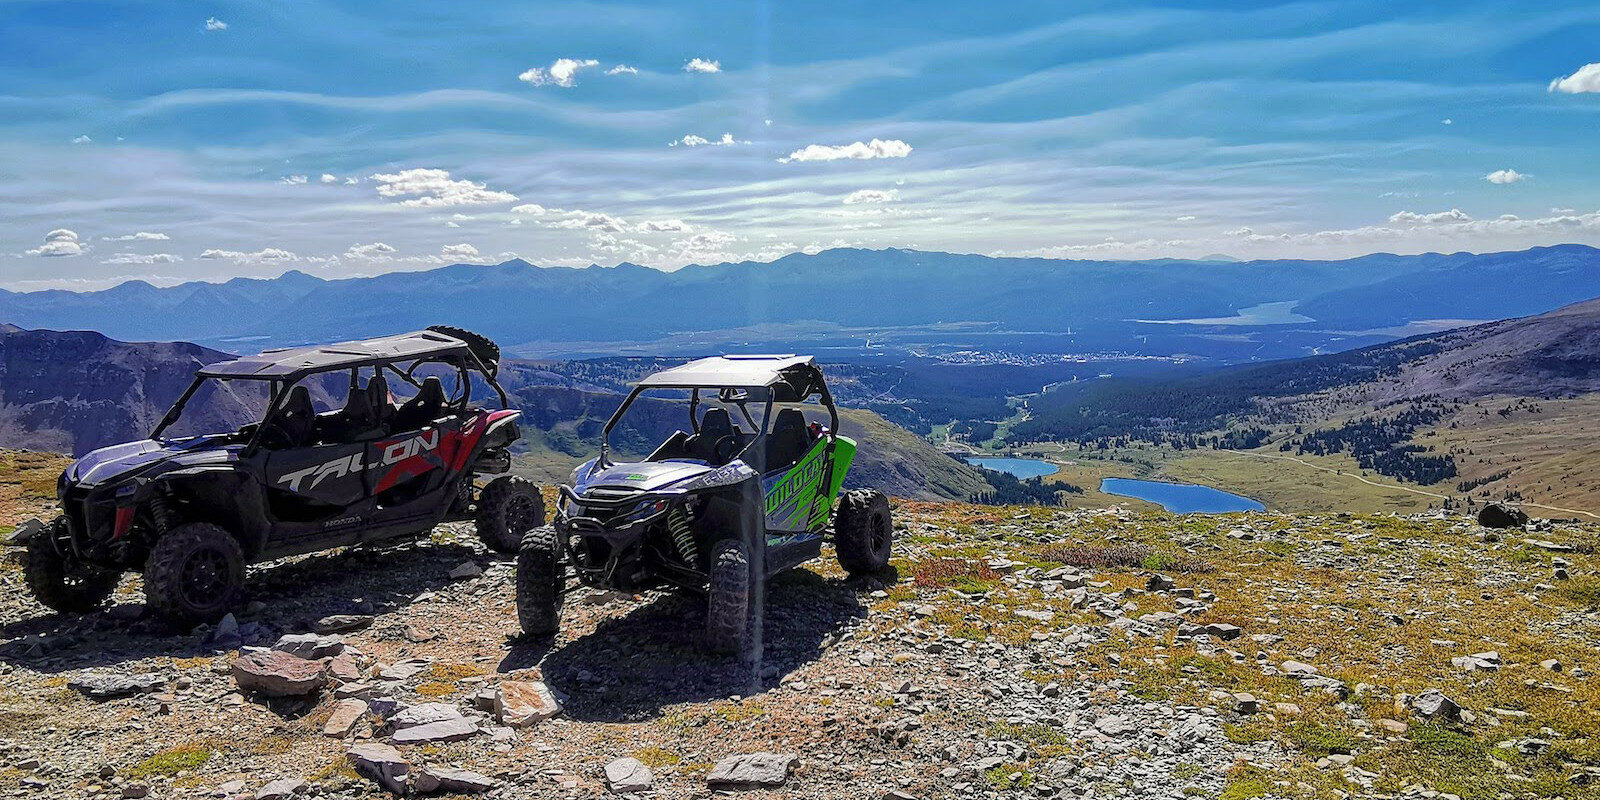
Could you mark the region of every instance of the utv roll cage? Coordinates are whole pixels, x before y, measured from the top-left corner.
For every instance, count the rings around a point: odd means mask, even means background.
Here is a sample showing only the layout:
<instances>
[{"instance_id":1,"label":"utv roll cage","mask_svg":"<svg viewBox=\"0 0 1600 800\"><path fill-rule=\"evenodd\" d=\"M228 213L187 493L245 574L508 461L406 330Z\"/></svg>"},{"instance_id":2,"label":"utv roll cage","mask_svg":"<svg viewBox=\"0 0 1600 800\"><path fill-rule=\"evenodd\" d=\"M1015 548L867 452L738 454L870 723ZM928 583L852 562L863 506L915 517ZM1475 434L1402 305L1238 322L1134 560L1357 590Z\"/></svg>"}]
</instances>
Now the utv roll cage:
<instances>
[{"instance_id":1,"label":"utv roll cage","mask_svg":"<svg viewBox=\"0 0 1600 800\"><path fill-rule=\"evenodd\" d=\"M610 459L610 436L629 408L643 392L653 389L679 389L691 391L687 412L693 432L699 434L701 422L696 413L704 391L716 389L718 402L735 406L755 433L734 455L748 451L763 443L767 434L766 427L773 418L773 405L802 403L816 396L829 415L829 430L838 431L838 411L824 378L813 356L779 355L729 355L702 359L649 375L638 382L603 427L601 449L592 469L597 471L613 465ZM762 423L758 424L749 412L747 405L752 400L764 403Z\"/></svg>"},{"instance_id":2,"label":"utv roll cage","mask_svg":"<svg viewBox=\"0 0 1600 800\"><path fill-rule=\"evenodd\" d=\"M423 384L414 376L418 368L437 363L456 368L460 395L447 401L451 407L464 408L471 401L471 371L479 373L487 385L497 393L501 408L510 408L509 398L496 379L498 363L485 363L468 342L438 331L424 330L395 336L325 345L264 350L261 354L208 365L198 370L192 382L151 432L149 439L159 440L162 433L181 418L184 408L207 380L270 382L270 400L258 424L254 425L243 451L250 452L256 448L267 422L278 413L293 386L310 375L349 370L352 391L356 390L360 369L370 367L380 372L388 372L420 391Z\"/></svg>"}]
</instances>

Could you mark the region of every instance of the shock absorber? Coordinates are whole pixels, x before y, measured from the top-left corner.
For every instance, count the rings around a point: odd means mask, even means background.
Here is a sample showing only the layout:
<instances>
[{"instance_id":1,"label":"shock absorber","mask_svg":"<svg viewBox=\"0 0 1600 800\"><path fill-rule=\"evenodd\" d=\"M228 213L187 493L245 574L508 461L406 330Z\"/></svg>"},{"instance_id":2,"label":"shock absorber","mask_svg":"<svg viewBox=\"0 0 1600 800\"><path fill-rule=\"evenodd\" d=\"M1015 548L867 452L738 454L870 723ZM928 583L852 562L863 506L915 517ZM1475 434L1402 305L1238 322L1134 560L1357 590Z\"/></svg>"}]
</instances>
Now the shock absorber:
<instances>
[{"instance_id":1,"label":"shock absorber","mask_svg":"<svg viewBox=\"0 0 1600 800\"><path fill-rule=\"evenodd\" d=\"M159 534L165 534L173 525L173 515L169 503L168 490L166 486L160 484L152 495L149 502L152 517Z\"/></svg>"},{"instance_id":2,"label":"shock absorber","mask_svg":"<svg viewBox=\"0 0 1600 800\"><path fill-rule=\"evenodd\" d=\"M666 522L668 531L681 558L691 566L697 564L698 554L691 523L684 507L680 504L674 504L667 513Z\"/></svg>"}]
</instances>

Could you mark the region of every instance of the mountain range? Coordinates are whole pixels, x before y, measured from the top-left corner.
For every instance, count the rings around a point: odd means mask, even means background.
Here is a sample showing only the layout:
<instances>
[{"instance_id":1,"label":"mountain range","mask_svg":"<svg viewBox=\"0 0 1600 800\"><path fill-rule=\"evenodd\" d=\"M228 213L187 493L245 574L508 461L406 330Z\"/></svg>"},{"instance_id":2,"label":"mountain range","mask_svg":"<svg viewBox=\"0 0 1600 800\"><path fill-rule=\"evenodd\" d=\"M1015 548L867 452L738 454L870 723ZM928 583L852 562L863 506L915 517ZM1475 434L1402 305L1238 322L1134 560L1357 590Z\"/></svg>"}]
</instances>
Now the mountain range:
<instances>
[{"instance_id":1,"label":"mountain range","mask_svg":"<svg viewBox=\"0 0 1600 800\"><path fill-rule=\"evenodd\" d=\"M905 250L837 249L762 261L693 266L669 273L626 263L611 268L539 268L518 259L491 266L465 265L331 281L293 270L271 279L238 278L222 283L191 282L163 289L134 280L100 292L0 292L0 319L27 328L92 329L122 340L188 340L223 349L352 339L446 322L478 330L523 353L616 352L618 343L641 343L653 352L796 340L861 348L864 338L950 346L1011 345L1037 352L1115 350L1128 352L1198 354L1227 361L1343 349L1386 339L1369 331L1429 320L1485 320L1533 314L1600 294L1600 250L1578 244L1490 254L1371 255L1339 261L1101 261L995 257ZM1290 325L1151 324L1155 321L1216 321L1265 303L1291 303L1300 320Z\"/></svg>"}]
</instances>

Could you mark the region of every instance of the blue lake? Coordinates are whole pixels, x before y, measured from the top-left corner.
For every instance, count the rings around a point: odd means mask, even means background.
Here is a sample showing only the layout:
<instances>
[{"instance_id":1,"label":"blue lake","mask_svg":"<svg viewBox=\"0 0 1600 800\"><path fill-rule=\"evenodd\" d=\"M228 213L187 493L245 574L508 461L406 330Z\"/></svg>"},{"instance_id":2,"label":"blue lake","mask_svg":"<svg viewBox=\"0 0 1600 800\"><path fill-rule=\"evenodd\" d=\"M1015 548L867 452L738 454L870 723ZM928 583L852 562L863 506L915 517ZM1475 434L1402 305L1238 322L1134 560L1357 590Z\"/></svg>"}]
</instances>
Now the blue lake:
<instances>
[{"instance_id":1,"label":"blue lake","mask_svg":"<svg viewBox=\"0 0 1600 800\"><path fill-rule=\"evenodd\" d=\"M1047 476L1055 473L1059 469L1056 465L1041 460L1004 457L969 457L963 459L968 463L988 469L1010 474L1020 479Z\"/></svg>"},{"instance_id":2,"label":"blue lake","mask_svg":"<svg viewBox=\"0 0 1600 800\"><path fill-rule=\"evenodd\" d=\"M1197 484L1183 484L1123 478L1107 478L1102 481L1100 490L1105 493L1145 500L1159 505L1172 513L1221 513L1264 510L1264 505L1253 499Z\"/></svg>"}]
</instances>

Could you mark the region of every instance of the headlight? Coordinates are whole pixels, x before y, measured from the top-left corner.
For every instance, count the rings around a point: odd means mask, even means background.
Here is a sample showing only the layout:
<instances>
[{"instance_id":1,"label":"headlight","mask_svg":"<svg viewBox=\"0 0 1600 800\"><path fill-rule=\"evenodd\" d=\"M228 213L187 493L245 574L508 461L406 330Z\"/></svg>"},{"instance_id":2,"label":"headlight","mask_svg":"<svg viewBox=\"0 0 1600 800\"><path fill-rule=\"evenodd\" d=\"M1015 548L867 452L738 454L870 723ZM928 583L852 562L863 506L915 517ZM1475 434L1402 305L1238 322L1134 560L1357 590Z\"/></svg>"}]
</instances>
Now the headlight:
<instances>
[{"instance_id":1,"label":"headlight","mask_svg":"<svg viewBox=\"0 0 1600 800\"><path fill-rule=\"evenodd\" d=\"M644 520L664 512L668 506L668 502L664 500L654 500L640 503L621 518L625 522L635 522Z\"/></svg>"}]
</instances>

